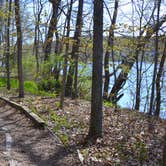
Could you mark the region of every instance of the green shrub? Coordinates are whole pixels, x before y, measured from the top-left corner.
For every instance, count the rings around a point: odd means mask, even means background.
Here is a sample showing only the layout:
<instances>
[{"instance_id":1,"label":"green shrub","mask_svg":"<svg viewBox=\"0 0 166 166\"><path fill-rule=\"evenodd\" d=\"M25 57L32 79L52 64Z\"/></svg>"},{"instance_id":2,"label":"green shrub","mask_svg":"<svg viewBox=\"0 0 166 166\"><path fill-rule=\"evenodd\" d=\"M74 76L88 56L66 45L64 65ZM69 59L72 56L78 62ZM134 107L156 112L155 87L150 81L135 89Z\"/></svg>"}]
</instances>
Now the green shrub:
<instances>
[{"instance_id":1,"label":"green shrub","mask_svg":"<svg viewBox=\"0 0 166 166\"><path fill-rule=\"evenodd\" d=\"M104 99L104 106L109 107L115 107L115 105L110 101L105 101Z\"/></svg>"},{"instance_id":2,"label":"green shrub","mask_svg":"<svg viewBox=\"0 0 166 166\"><path fill-rule=\"evenodd\" d=\"M62 67L63 61L63 54L51 54L49 57L49 59L40 65L41 69L41 74L43 78L44 76L44 79L49 79L52 75L53 77L53 72L52 72L54 67L58 66L58 70Z\"/></svg>"},{"instance_id":3,"label":"green shrub","mask_svg":"<svg viewBox=\"0 0 166 166\"><path fill-rule=\"evenodd\" d=\"M91 84L91 80L86 76L81 76L83 77L79 77L78 80L78 87L79 97L85 99L89 101L91 97L90 94Z\"/></svg>"},{"instance_id":4,"label":"green shrub","mask_svg":"<svg viewBox=\"0 0 166 166\"><path fill-rule=\"evenodd\" d=\"M52 79L44 80L46 79L41 80L38 84L38 89L41 91L47 91L48 93L48 91L52 92L57 91L55 92L59 92L61 88L61 84L60 81L55 81L57 80L50 78Z\"/></svg>"},{"instance_id":5,"label":"green shrub","mask_svg":"<svg viewBox=\"0 0 166 166\"><path fill-rule=\"evenodd\" d=\"M18 80L14 79L12 79L10 80L11 86L11 88L16 89L18 88Z\"/></svg>"},{"instance_id":6,"label":"green shrub","mask_svg":"<svg viewBox=\"0 0 166 166\"><path fill-rule=\"evenodd\" d=\"M38 87L39 83L37 84L36 82L32 81L25 81L24 84L24 88L25 92L28 92L35 95L47 96L52 97L56 97L57 94L53 93L46 92L43 88L38 89L40 88ZM14 79L11 79L10 81L11 85L11 89L15 90L18 89L18 80ZM7 82L6 78L0 78L0 88L1 86L5 91ZM56 84L54 83L56 87L58 87L60 90L59 86L60 88L60 82L56 82ZM53 82L49 81L49 83L52 87ZM46 80L45 86L47 86L47 82Z\"/></svg>"},{"instance_id":7,"label":"green shrub","mask_svg":"<svg viewBox=\"0 0 166 166\"><path fill-rule=\"evenodd\" d=\"M5 87L6 85L6 78L0 78L0 87Z\"/></svg>"},{"instance_id":8,"label":"green shrub","mask_svg":"<svg viewBox=\"0 0 166 166\"><path fill-rule=\"evenodd\" d=\"M18 88L18 80L14 79L12 79L10 80L11 88L16 89ZM7 79L5 78L0 78L0 87L6 87L7 81Z\"/></svg>"},{"instance_id":9,"label":"green shrub","mask_svg":"<svg viewBox=\"0 0 166 166\"><path fill-rule=\"evenodd\" d=\"M80 65L78 72L78 87L79 97L87 100L90 100L91 96L91 77L89 73L92 73L89 70L89 66L88 68L87 64L81 63L79 63L79 67Z\"/></svg>"},{"instance_id":10,"label":"green shrub","mask_svg":"<svg viewBox=\"0 0 166 166\"><path fill-rule=\"evenodd\" d=\"M33 81L25 81L24 84L24 88L26 92L30 92L32 94L38 94L38 89L37 84Z\"/></svg>"}]
</instances>

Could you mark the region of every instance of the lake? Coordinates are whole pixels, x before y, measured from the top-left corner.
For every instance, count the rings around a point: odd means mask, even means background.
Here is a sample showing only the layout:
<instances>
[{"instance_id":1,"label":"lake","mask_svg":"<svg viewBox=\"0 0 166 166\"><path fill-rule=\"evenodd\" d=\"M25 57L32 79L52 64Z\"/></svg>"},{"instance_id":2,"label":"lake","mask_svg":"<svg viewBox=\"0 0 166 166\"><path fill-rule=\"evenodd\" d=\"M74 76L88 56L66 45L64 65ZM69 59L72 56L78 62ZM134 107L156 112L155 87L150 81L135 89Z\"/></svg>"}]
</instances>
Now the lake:
<instances>
[{"instance_id":1,"label":"lake","mask_svg":"<svg viewBox=\"0 0 166 166\"><path fill-rule=\"evenodd\" d=\"M149 109L149 104L151 92L151 87L153 72L154 65L150 63L143 62L142 78L141 97L140 111L145 112L147 112ZM118 104L123 108L130 108L130 109L134 108L135 99L135 95L136 91L135 92L136 86L136 64L135 64L129 74L128 79L125 85L121 91L122 93L123 91L124 95L119 101ZM160 117L165 118L166 120L166 67L165 67L163 75L163 83L161 91L161 110ZM88 69L87 75L90 76L91 74L92 64L89 64L87 65L89 70ZM114 77L111 77L109 87L109 89L110 91L114 82ZM110 66L110 72L114 71L113 70L112 66L111 68ZM120 69L117 73L117 77L120 72ZM118 65L118 63L115 64ZM103 74L104 76L104 73Z\"/></svg>"}]
</instances>

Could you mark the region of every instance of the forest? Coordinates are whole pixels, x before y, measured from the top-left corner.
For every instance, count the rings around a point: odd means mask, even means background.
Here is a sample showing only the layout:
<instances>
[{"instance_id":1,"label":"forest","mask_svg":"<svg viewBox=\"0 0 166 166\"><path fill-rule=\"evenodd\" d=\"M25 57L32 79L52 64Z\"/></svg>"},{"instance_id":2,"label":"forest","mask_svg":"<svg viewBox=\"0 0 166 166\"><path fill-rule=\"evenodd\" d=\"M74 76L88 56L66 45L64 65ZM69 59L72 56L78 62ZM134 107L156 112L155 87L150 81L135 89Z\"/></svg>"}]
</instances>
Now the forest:
<instances>
[{"instance_id":1,"label":"forest","mask_svg":"<svg viewBox=\"0 0 166 166\"><path fill-rule=\"evenodd\" d=\"M5 165L53 165L113 165L140 166L146 165L153 166L166 166L166 62L166 0L160 0L47 0L0 0L0 126L0 141L5 150L0 148L0 164ZM37 127L42 126L42 130Z\"/></svg>"}]
</instances>

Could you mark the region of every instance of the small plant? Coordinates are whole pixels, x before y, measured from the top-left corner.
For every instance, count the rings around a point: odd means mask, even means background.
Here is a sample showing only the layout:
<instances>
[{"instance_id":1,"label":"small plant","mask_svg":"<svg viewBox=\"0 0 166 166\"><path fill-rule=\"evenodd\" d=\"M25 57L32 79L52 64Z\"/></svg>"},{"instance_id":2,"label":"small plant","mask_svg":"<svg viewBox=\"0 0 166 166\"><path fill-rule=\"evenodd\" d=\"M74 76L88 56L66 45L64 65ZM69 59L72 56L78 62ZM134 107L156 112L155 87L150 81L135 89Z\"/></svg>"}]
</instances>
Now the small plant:
<instances>
[{"instance_id":1,"label":"small plant","mask_svg":"<svg viewBox=\"0 0 166 166\"><path fill-rule=\"evenodd\" d=\"M69 138L65 130L68 130L66 129L70 128L70 124L68 122L66 117L64 117L57 115L54 111L50 110L51 114L51 120L54 121L55 125L53 131L54 129L54 131L58 136L60 138L64 145L67 145Z\"/></svg>"},{"instance_id":2,"label":"small plant","mask_svg":"<svg viewBox=\"0 0 166 166\"><path fill-rule=\"evenodd\" d=\"M0 87L5 87L6 86L6 82L7 82L5 78L0 78Z\"/></svg>"},{"instance_id":3,"label":"small plant","mask_svg":"<svg viewBox=\"0 0 166 166\"><path fill-rule=\"evenodd\" d=\"M66 133L62 133L56 130L56 128L53 129L54 131L60 139L64 145L67 145L69 138L67 134Z\"/></svg>"},{"instance_id":4,"label":"small plant","mask_svg":"<svg viewBox=\"0 0 166 166\"><path fill-rule=\"evenodd\" d=\"M78 87L79 97L85 99L89 101L91 97L91 93L90 95L91 89L91 76L90 72L91 73L89 68L87 64L81 63L79 63L78 79Z\"/></svg>"},{"instance_id":5,"label":"small plant","mask_svg":"<svg viewBox=\"0 0 166 166\"><path fill-rule=\"evenodd\" d=\"M68 143L68 139L69 139L67 134L65 130L65 129L69 129L70 128L70 124L68 123L67 118L63 116L63 117L59 115L56 114L53 110L49 110L51 115L51 120L54 121L55 125L53 129L54 131L59 137L63 143L64 144L66 145Z\"/></svg>"},{"instance_id":6,"label":"small plant","mask_svg":"<svg viewBox=\"0 0 166 166\"><path fill-rule=\"evenodd\" d=\"M18 80L14 79L12 79L10 80L11 88L16 89L18 88ZM6 87L7 81L7 79L5 78L0 78L0 87Z\"/></svg>"},{"instance_id":7,"label":"small plant","mask_svg":"<svg viewBox=\"0 0 166 166\"><path fill-rule=\"evenodd\" d=\"M57 124L55 124L57 129L59 130L60 129L65 127L66 128L70 128L70 126L68 122L66 117L62 117L62 116L55 114L57 113L52 112L51 115L51 120L55 122Z\"/></svg>"},{"instance_id":8,"label":"small plant","mask_svg":"<svg viewBox=\"0 0 166 166\"><path fill-rule=\"evenodd\" d=\"M32 94L38 94L38 89L37 84L33 81L25 81L24 83L24 87L26 92L30 92Z\"/></svg>"},{"instance_id":9,"label":"small plant","mask_svg":"<svg viewBox=\"0 0 166 166\"><path fill-rule=\"evenodd\" d=\"M108 101L104 101L104 106L109 107L114 107L115 106L112 102Z\"/></svg>"},{"instance_id":10,"label":"small plant","mask_svg":"<svg viewBox=\"0 0 166 166\"><path fill-rule=\"evenodd\" d=\"M60 81L58 81L52 78L51 78L47 80L44 79L42 80L38 83L38 89L41 91L47 91L48 93L48 91L52 92L57 91L55 92L59 92L61 88L61 84Z\"/></svg>"},{"instance_id":11,"label":"small plant","mask_svg":"<svg viewBox=\"0 0 166 166\"><path fill-rule=\"evenodd\" d=\"M141 163L147 159L148 155L147 148L146 149L146 144L144 142L141 141L135 142L133 149L136 153L138 155L136 156L140 162Z\"/></svg>"}]
</instances>

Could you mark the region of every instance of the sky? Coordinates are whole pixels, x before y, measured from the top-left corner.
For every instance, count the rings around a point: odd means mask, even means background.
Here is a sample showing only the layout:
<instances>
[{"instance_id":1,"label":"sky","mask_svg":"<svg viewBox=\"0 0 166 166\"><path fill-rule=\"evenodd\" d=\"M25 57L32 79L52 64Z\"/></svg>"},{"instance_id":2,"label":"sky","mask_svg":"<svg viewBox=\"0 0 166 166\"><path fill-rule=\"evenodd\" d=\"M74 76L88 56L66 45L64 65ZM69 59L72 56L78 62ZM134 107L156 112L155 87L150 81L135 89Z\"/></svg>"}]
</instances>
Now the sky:
<instances>
[{"instance_id":1,"label":"sky","mask_svg":"<svg viewBox=\"0 0 166 166\"><path fill-rule=\"evenodd\" d=\"M131 35L133 35L130 29L133 24L136 27L138 27L139 23L138 15L135 9L135 7L133 7L131 1L133 0L120 0L119 4L117 20L117 30L115 31L117 36L126 35L126 36ZM85 0L84 9L84 22L83 31L92 30L93 28L92 18L93 12L93 5L92 0ZM46 1L46 2L43 9L42 16L42 23L44 23L50 18L51 14L51 4L45 0L41 0L44 2ZM145 0L144 9L145 8L145 17L143 20L143 24L147 18L148 19L149 16L152 11L153 0ZM108 30L111 22L110 15L109 17L108 11L104 5L104 30ZM75 25L76 13L78 5L77 1L76 1L73 8L74 10L72 14L71 29L73 30L71 33L71 37L74 33ZM112 17L114 6L114 1L112 0L105 0L105 3L109 9L109 12ZM29 14L29 18L32 22L33 14L33 7L32 3L29 3L26 8L28 10ZM166 0L162 0L161 10L160 14L161 16L165 14L166 14ZM60 18L58 23L60 32L63 28L64 24L65 16L62 14L61 18ZM136 4L140 6L142 4L142 0L134 0L135 4ZM63 0L62 0L62 6L67 2ZM136 31L135 33L136 37L138 35L138 31ZM133 20L132 19L132 14L134 15ZM166 24L164 24L163 27L166 27ZM104 35L108 35L105 32ZM28 2L24 0L26 3ZM42 27L43 24L40 26Z\"/></svg>"}]
</instances>

